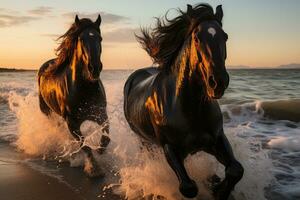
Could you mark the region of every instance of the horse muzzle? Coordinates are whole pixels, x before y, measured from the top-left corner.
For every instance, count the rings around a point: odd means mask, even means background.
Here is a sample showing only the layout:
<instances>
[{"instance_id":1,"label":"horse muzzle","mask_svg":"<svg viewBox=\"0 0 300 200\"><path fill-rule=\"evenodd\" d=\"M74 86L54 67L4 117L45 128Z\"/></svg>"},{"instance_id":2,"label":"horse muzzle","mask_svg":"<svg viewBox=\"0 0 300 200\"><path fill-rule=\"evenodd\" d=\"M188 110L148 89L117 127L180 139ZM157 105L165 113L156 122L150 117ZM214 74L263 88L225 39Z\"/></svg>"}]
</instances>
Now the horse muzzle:
<instances>
[{"instance_id":1,"label":"horse muzzle","mask_svg":"<svg viewBox=\"0 0 300 200\"><path fill-rule=\"evenodd\" d=\"M227 88L229 84L229 75L227 73L224 76L216 79L214 76L210 76L208 79L208 91L209 89L208 93L211 98L215 99L219 99L223 96L225 91Z\"/></svg>"},{"instance_id":2,"label":"horse muzzle","mask_svg":"<svg viewBox=\"0 0 300 200\"><path fill-rule=\"evenodd\" d=\"M212 93L214 94L210 97L214 99L218 99L222 98L223 94L224 95L225 90L217 90L216 92L216 90Z\"/></svg>"}]
</instances>

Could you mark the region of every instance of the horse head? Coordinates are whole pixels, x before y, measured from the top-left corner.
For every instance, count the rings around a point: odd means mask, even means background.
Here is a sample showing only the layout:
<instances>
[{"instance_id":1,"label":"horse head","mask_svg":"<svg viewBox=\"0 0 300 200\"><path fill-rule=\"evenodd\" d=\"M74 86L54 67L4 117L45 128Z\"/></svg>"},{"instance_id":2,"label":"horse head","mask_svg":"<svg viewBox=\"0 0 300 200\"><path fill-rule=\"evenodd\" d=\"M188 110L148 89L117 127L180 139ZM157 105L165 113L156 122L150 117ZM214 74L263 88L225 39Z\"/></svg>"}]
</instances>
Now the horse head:
<instances>
[{"instance_id":1,"label":"horse head","mask_svg":"<svg viewBox=\"0 0 300 200\"><path fill-rule=\"evenodd\" d=\"M186 13L179 9L179 15L173 19L169 19L166 14L164 18L157 18L157 24L155 28L150 31L147 29L141 29L142 35L136 37L138 40L156 64L162 69L168 72L173 72L177 78L177 93L182 88L180 84L184 84L184 75L187 78L196 77L197 81L201 78L201 88L204 88L205 95L211 98L221 98L229 83L229 76L225 68L226 52L226 46L227 34L223 31L222 26L223 11L221 6L218 6L215 13L210 5L204 4L200 4L195 6L188 5ZM190 73L184 73L186 68Z\"/></svg>"},{"instance_id":2,"label":"horse head","mask_svg":"<svg viewBox=\"0 0 300 200\"><path fill-rule=\"evenodd\" d=\"M200 73L206 90L207 95L211 98L218 99L222 97L226 88L228 87L229 83L229 76L227 72L225 67L226 53L226 42L228 38L227 34L223 31L221 22L223 15L222 7L218 6L216 10L215 16L215 20L204 21L198 24L193 30L191 36L191 51L197 51L193 54L197 57L198 62L197 69Z\"/></svg>"},{"instance_id":3,"label":"horse head","mask_svg":"<svg viewBox=\"0 0 300 200\"><path fill-rule=\"evenodd\" d=\"M75 21L75 23L79 30L80 30L77 39L77 46L76 51L77 57L81 57L83 64L83 74L86 78L94 80L99 78L100 73L102 69L102 63L100 57L102 52L102 48L101 43L102 39L100 29L99 27L101 23L101 17L99 14L96 21L92 22L88 19L84 18L80 20L76 14Z\"/></svg>"}]
</instances>

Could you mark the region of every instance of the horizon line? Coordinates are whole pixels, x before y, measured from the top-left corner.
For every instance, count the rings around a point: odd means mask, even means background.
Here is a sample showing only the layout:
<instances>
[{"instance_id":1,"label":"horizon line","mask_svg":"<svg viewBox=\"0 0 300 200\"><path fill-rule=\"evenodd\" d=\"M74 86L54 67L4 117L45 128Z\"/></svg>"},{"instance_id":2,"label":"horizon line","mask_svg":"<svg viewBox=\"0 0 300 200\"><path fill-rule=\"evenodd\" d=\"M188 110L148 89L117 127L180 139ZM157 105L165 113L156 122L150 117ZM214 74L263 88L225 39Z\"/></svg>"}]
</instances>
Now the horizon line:
<instances>
[{"instance_id":1,"label":"horizon line","mask_svg":"<svg viewBox=\"0 0 300 200\"><path fill-rule=\"evenodd\" d=\"M300 67L300 63L291 63L289 64L285 64L273 66L268 67L264 66L258 66L260 67L255 66L241 65L229 65L225 68L228 69L299 69ZM24 67L26 68L12 67L0 66L0 70L5 70L28 71L36 71L40 69L38 68L34 68L28 67L30 68ZM111 67L113 68L102 69L105 70L134 70L146 67L150 67L155 65L151 65L149 66L143 66L136 68L117 68ZM293 67L292 65L297 65Z\"/></svg>"}]
</instances>

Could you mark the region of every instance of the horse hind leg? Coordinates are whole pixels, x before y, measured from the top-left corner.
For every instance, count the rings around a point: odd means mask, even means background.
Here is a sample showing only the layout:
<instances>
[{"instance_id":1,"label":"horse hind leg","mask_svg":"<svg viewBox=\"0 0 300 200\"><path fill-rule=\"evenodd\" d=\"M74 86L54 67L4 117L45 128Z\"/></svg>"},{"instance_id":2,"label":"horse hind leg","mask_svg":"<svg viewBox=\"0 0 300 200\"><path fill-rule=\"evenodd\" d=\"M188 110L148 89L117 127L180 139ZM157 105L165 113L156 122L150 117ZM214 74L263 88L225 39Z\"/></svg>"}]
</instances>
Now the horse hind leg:
<instances>
[{"instance_id":1,"label":"horse hind leg","mask_svg":"<svg viewBox=\"0 0 300 200\"><path fill-rule=\"evenodd\" d=\"M95 177L102 176L104 175L101 170L97 165L97 163L92 153L92 149L88 146L83 146L83 139L84 139L81 133L80 128L81 123L75 120L73 120L69 118L67 118L67 122L69 130L72 135L76 140L80 142L80 146L86 155L85 165L84 166L84 170L87 175L91 177Z\"/></svg>"},{"instance_id":2,"label":"horse hind leg","mask_svg":"<svg viewBox=\"0 0 300 200\"><path fill-rule=\"evenodd\" d=\"M229 142L224 134L225 133L222 133L217 140L216 147L213 152L214 152L213 155L215 155L216 159L225 166L225 179L218 184L213 188L214 195L216 200L224 200L228 199L229 196L235 185L240 181L243 176L244 170L242 166L236 159L233 154L230 143Z\"/></svg>"},{"instance_id":3,"label":"horse hind leg","mask_svg":"<svg viewBox=\"0 0 300 200\"><path fill-rule=\"evenodd\" d=\"M39 104L41 112L48 116L50 115L51 111L47 104L45 102L41 94L39 92Z\"/></svg>"}]
</instances>

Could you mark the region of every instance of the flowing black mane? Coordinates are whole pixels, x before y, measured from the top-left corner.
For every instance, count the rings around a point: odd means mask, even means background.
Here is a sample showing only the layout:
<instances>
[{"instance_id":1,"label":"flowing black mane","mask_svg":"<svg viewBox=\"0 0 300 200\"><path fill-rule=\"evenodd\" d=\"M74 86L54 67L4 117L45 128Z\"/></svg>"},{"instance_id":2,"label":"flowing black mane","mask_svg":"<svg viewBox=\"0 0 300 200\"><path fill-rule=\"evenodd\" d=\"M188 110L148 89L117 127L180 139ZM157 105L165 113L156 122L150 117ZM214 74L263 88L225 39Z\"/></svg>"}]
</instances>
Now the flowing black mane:
<instances>
[{"instance_id":1,"label":"flowing black mane","mask_svg":"<svg viewBox=\"0 0 300 200\"><path fill-rule=\"evenodd\" d=\"M180 15L172 19L167 19L167 14L161 18L156 18L156 27L151 30L145 28L141 30L142 34L141 36L136 35L137 39L143 47L153 60L153 62L159 65L159 67L164 68L168 70L174 62L184 42L187 37L191 32L196 25L203 21L210 20L216 20L213 9L210 5L206 4L199 4L193 7L189 5L187 11L185 12L180 9L178 11Z\"/></svg>"},{"instance_id":2,"label":"flowing black mane","mask_svg":"<svg viewBox=\"0 0 300 200\"><path fill-rule=\"evenodd\" d=\"M51 65L47 71L50 72L55 72L59 71L64 68L66 64L70 63L75 49L77 44L77 39L79 35L84 29L88 28L92 28L100 32L100 28L96 26L94 22L93 23L90 19L84 18L82 20L81 18L79 23L80 24L78 24L74 22L71 26L68 31L58 38L57 40L61 40L61 42L57 49L55 49L57 57L55 61L55 64Z\"/></svg>"}]
</instances>

